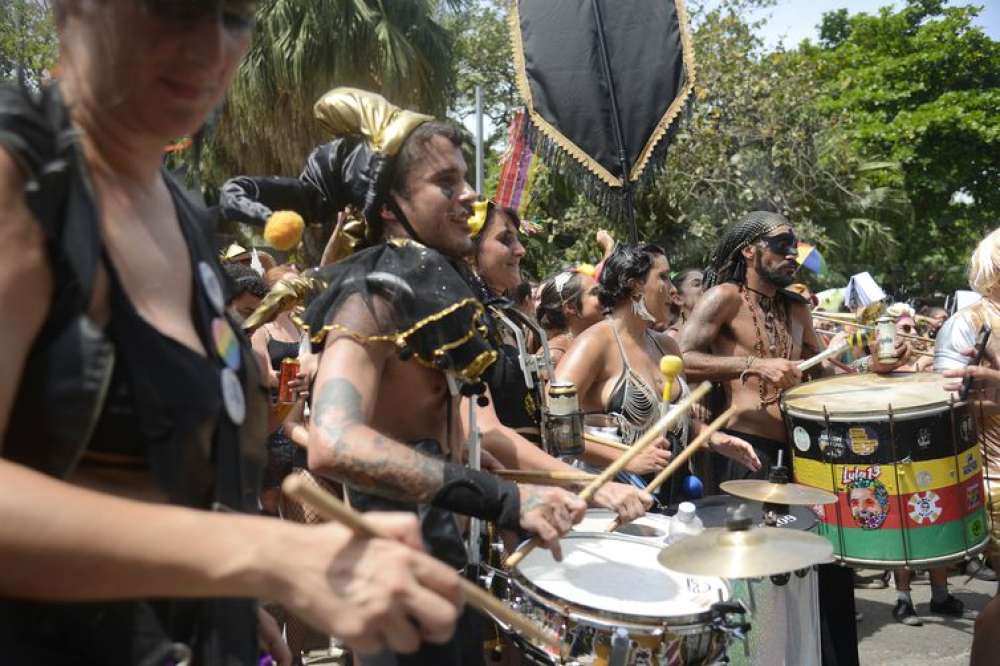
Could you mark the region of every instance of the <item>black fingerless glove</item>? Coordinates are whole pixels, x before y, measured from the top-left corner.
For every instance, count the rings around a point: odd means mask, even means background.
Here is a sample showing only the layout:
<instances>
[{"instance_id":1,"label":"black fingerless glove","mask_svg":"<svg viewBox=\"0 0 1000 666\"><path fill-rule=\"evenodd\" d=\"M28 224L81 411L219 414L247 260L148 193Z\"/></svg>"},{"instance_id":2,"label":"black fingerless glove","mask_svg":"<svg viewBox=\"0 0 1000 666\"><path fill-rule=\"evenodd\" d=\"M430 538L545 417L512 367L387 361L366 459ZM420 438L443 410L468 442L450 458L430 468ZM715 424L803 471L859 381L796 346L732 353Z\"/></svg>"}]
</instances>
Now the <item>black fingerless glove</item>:
<instances>
[{"instance_id":1,"label":"black fingerless glove","mask_svg":"<svg viewBox=\"0 0 1000 666\"><path fill-rule=\"evenodd\" d=\"M466 515L495 522L500 529L518 529L520 524L520 503L517 485L513 482L502 480L489 473L475 470L453 463L446 463L444 470L444 482L442 487L431 500L432 505Z\"/></svg>"}]
</instances>

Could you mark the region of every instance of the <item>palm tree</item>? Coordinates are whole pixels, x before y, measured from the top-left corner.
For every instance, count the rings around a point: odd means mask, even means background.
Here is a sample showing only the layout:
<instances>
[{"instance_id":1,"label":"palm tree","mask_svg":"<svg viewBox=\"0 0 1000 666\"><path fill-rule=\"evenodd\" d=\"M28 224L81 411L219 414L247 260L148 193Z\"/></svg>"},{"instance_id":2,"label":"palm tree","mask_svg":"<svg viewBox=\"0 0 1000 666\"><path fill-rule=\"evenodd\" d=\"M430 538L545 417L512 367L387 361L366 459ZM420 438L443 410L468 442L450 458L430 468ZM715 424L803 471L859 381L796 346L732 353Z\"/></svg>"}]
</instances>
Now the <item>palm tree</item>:
<instances>
[{"instance_id":1,"label":"palm tree","mask_svg":"<svg viewBox=\"0 0 1000 666\"><path fill-rule=\"evenodd\" d=\"M312 106L321 94L336 86L347 85L378 91L396 104L435 114L443 113L449 88L451 38L436 19L437 0L262 0L258 10L258 23L253 42L231 88L205 152L202 173L206 185L214 186L236 173L297 175L310 149L325 139L312 116ZM450 0L452 7L462 0Z\"/></svg>"}]
</instances>

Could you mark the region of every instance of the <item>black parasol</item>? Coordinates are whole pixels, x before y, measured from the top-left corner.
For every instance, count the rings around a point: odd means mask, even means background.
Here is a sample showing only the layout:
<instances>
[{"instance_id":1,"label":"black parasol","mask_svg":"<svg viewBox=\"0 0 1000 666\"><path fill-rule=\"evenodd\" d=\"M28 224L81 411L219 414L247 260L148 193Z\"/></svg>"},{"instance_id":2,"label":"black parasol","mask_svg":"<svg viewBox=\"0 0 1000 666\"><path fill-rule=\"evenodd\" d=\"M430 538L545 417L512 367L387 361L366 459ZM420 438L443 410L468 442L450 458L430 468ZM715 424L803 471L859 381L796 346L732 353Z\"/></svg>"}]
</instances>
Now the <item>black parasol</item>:
<instances>
[{"instance_id":1,"label":"black parasol","mask_svg":"<svg viewBox=\"0 0 1000 666\"><path fill-rule=\"evenodd\" d=\"M683 0L516 0L511 12L511 30L519 90L525 101L531 123L525 123L527 141L546 163L574 179L593 202L611 216L624 216L630 223L633 239L637 238L633 198L634 191L664 158L678 116L692 90L695 70L693 49Z\"/></svg>"}]
</instances>

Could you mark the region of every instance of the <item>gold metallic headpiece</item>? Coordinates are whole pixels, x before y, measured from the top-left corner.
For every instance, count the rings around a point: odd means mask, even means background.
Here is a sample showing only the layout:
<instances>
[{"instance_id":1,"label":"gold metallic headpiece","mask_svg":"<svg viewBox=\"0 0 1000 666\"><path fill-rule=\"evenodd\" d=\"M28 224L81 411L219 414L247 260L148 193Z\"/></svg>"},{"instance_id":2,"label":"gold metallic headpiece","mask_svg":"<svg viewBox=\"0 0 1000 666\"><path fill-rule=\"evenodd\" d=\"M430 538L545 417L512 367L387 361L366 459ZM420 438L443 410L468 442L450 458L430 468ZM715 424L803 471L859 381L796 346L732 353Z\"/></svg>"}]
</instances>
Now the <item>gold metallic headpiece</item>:
<instances>
[{"instance_id":1,"label":"gold metallic headpiece","mask_svg":"<svg viewBox=\"0 0 1000 666\"><path fill-rule=\"evenodd\" d=\"M280 312L290 309L300 304L311 294L319 292L326 286L323 281L310 275L302 275L292 278L278 280L262 300L260 305L244 322L242 327L248 335L264 324L274 320Z\"/></svg>"},{"instance_id":2,"label":"gold metallic headpiece","mask_svg":"<svg viewBox=\"0 0 1000 666\"><path fill-rule=\"evenodd\" d=\"M373 150L391 156L397 154L406 138L417 126L433 119L434 117L401 109L390 103L381 95L355 88L338 87L324 94L314 106L314 114L321 125L335 136L355 135L363 137Z\"/></svg>"}]
</instances>

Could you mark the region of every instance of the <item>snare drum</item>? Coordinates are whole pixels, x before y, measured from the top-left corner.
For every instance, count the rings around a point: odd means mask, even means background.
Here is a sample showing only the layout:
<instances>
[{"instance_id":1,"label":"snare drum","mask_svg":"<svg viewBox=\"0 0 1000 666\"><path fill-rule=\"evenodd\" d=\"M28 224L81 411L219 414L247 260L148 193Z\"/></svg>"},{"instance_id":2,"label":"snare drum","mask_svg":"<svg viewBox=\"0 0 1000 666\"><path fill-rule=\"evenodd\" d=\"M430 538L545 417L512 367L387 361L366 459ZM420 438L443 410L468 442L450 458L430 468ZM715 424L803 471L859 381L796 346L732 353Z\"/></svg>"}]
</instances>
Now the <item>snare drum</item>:
<instances>
[{"instance_id":1,"label":"snare drum","mask_svg":"<svg viewBox=\"0 0 1000 666\"><path fill-rule=\"evenodd\" d=\"M728 651L729 663L735 666L821 666L821 656L818 575L815 566L805 569L775 576L748 579L730 580L733 598L743 603L750 613L749 619L752 627L743 645L736 643ZM762 503L726 495L708 497L694 501L698 515L706 527L724 527L728 508L744 504L758 525L763 525L764 508ZM814 512L807 507L791 506L788 514L777 514L777 527L815 532L818 521Z\"/></svg>"},{"instance_id":2,"label":"snare drum","mask_svg":"<svg viewBox=\"0 0 1000 666\"><path fill-rule=\"evenodd\" d=\"M664 569L656 560L661 546L644 540L616 534L572 533L561 539L563 562L555 562L549 550L534 549L511 572L512 593L510 602L516 609L557 632L563 642L565 661L522 639L517 639L525 655L538 664L608 664L613 632L620 627L627 632L629 640L628 656L623 663L629 666L691 664L711 664L724 653L726 638L719 624L720 617L712 605L730 598L729 586L719 578L688 576Z\"/></svg>"},{"instance_id":3,"label":"snare drum","mask_svg":"<svg viewBox=\"0 0 1000 666\"><path fill-rule=\"evenodd\" d=\"M839 502L822 507L818 533L830 539L836 557L845 564L886 568L911 565L933 566L969 557L983 549L988 542L981 455L976 440L975 420L968 404L955 401L943 387L947 380L934 373L898 373L890 375L842 375L803 384L783 393L782 408L792 444L794 476L797 482L836 493Z\"/></svg>"},{"instance_id":4,"label":"snare drum","mask_svg":"<svg viewBox=\"0 0 1000 666\"><path fill-rule=\"evenodd\" d=\"M648 540L662 544L669 531L671 520L669 516L653 513L647 513L627 524L621 526L612 533L620 534ZM589 509L582 520L572 528L572 532L606 533L608 527L617 516L614 512L604 509Z\"/></svg>"}]
</instances>

